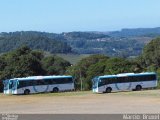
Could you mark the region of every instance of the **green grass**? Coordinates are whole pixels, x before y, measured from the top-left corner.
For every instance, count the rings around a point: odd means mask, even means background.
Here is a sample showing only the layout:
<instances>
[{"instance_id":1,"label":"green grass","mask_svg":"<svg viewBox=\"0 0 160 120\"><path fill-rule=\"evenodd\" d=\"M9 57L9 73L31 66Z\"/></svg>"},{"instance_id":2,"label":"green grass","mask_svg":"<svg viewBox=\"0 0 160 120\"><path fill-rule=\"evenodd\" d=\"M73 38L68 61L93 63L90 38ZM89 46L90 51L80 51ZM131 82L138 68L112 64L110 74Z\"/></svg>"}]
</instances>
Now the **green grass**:
<instances>
[{"instance_id":1,"label":"green grass","mask_svg":"<svg viewBox=\"0 0 160 120\"><path fill-rule=\"evenodd\" d=\"M92 54L54 54L68 61L72 64L74 65L82 59L91 55ZM45 57L47 57L53 55L55 55L48 52L45 52Z\"/></svg>"},{"instance_id":2,"label":"green grass","mask_svg":"<svg viewBox=\"0 0 160 120\"><path fill-rule=\"evenodd\" d=\"M81 55L77 54L55 54L60 57L61 57L66 60L70 62L70 63L74 65L82 59L86 57L90 56L90 54L79 54Z\"/></svg>"}]
</instances>

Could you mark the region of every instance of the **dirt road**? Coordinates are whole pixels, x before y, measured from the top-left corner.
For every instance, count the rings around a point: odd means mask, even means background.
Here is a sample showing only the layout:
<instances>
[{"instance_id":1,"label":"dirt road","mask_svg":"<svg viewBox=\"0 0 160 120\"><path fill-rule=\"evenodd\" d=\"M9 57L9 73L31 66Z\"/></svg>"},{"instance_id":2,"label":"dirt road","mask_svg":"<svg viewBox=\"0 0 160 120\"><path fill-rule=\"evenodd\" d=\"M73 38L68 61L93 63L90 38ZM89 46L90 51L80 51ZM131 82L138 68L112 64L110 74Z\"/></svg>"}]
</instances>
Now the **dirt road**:
<instances>
[{"instance_id":1,"label":"dirt road","mask_svg":"<svg viewBox=\"0 0 160 120\"><path fill-rule=\"evenodd\" d=\"M147 91L131 92L122 92L107 94L94 94L91 92L78 92L58 93L40 94L24 96L25 95L14 95L8 96L1 94L0 95L0 113L38 113L43 114L50 113L71 114L94 114L125 113L160 113L160 90L145 90Z\"/></svg>"}]
</instances>

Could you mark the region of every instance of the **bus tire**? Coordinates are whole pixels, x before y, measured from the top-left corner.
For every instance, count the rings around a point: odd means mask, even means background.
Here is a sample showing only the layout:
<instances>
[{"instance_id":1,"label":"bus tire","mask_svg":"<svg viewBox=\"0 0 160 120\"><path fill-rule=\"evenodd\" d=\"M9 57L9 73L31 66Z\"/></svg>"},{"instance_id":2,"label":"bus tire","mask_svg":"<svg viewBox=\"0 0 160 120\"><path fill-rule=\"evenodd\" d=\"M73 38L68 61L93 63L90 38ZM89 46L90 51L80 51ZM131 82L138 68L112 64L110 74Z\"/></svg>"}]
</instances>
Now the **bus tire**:
<instances>
[{"instance_id":1,"label":"bus tire","mask_svg":"<svg viewBox=\"0 0 160 120\"><path fill-rule=\"evenodd\" d=\"M29 95L30 94L30 90L29 89L25 89L27 90L24 90L24 95Z\"/></svg>"},{"instance_id":2,"label":"bus tire","mask_svg":"<svg viewBox=\"0 0 160 120\"><path fill-rule=\"evenodd\" d=\"M53 88L52 92L55 93L59 92L59 90L56 86L55 88Z\"/></svg>"},{"instance_id":3,"label":"bus tire","mask_svg":"<svg viewBox=\"0 0 160 120\"><path fill-rule=\"evenodd\" d=\"M113 88L110 87L106 88L106 93L111 93L112 89Z\"/></svg>"},{"instance_id":4,"label":"bus tire","mask_svg":"<svg viewBox=\"0 0 160 120\"><path fill-rule=\"evenodd\" d=\"M135 89L137 91L141 91L142 87L141 85L137 85Z\"/></svg>"}]
</instances>

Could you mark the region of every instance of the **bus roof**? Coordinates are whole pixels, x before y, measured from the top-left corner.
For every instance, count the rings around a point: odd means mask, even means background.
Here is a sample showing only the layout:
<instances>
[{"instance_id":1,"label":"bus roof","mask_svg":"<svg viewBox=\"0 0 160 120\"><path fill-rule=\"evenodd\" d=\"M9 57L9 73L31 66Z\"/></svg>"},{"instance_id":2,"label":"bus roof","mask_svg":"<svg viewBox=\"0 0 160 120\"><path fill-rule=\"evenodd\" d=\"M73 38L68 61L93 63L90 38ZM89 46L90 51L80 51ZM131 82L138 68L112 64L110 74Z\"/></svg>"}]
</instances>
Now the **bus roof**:
<instances>
[{"instance_id":1,"label":"bus roof","mask_svg":"<svg viewBox=\"0 0 160 120\"><path fill-rule=\"evenodd\" d=\"M117 77L130 76L137 76L146 75L157 74L154 72L145 72L141 73L123 73L115 75L108 75L98 76L98 78L106 78L113 77Z\"/></svg>"},{"instance_id":2,"label":"bus roof","mask_svg":"<svg viewBox=\"0 0 160 120\"><path fill-rule=\"evenodd\" d=\"M10 80L21 80L19 81L23 80L21 81L26 80L35 80L46 79L59 78L69 78L73 76L60 75L55 76L57 75L51 75L53 76L32 76L20 78L7 79Z\"/></svg>"}]
</instances>

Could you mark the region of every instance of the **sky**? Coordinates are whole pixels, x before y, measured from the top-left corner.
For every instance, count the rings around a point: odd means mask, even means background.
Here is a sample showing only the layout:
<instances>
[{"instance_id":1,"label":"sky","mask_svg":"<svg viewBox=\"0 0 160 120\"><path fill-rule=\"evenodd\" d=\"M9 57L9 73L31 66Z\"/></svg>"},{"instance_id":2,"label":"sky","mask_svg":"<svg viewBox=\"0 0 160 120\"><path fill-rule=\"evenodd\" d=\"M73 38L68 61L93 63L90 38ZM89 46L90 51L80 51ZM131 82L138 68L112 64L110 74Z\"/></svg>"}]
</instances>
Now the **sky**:
<instances>
[{"instance_id":1,"label":"sky","mask_svg":"<svg viewBox=\"0 0 160 120\"><path fill-rule=\"evenodd\" d=\"M160 0L0 0L0 32L26 31L35 31L50 32L59 33L63 32L82 31L110 31L119 30L123 28L147 28L160 27L160 12L159 14L160 6Z\"/></svg>"}]
</instances>

